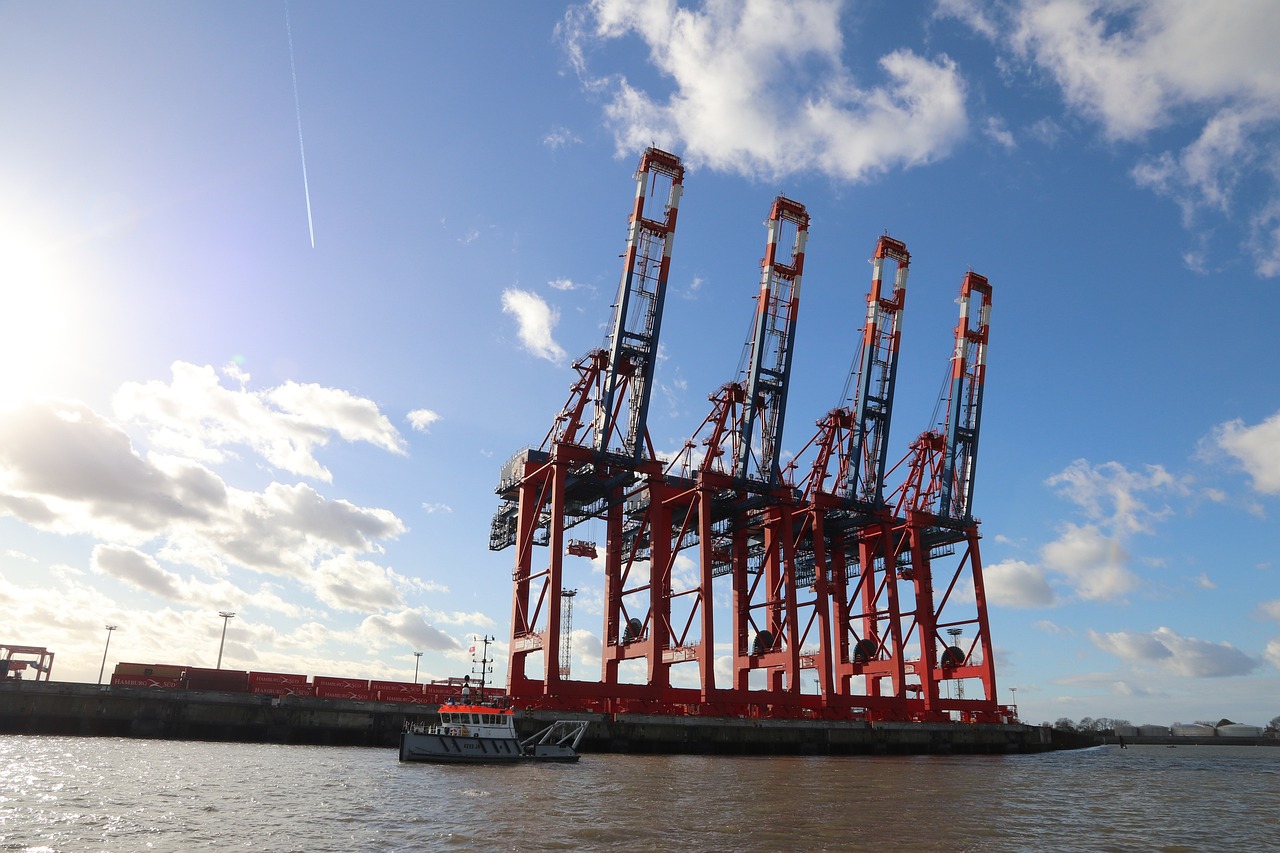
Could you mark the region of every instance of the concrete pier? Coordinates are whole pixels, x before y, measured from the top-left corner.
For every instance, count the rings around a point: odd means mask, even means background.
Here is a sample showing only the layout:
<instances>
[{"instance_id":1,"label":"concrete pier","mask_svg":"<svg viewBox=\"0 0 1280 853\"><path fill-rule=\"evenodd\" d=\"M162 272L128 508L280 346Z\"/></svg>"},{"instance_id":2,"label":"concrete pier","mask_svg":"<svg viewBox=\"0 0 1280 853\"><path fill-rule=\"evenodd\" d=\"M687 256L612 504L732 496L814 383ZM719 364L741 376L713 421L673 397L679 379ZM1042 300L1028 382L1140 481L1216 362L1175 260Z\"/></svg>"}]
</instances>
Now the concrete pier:
<instances>
[{"instance_id":1,"label":"concrete pier","mask_svg":"<svg viewBox=\"0 0 1280 853\"><path fill-rule=\"evenodd\" d=\"M0 734L46 734L395 747L406 719L434 716L438 706L293 696L275 697L240 693L91 685L77 683L0 681ZM992 754L1041 752L1093 744L1065 742L1050 729L1017 724L1001 725L842 722L631 715L569 714L517 710L517 727L530 734L556 718L586 719L591 723L581 747L584 752L766 755L771 754L842 755L869 754Z\"/></svg>"}]
</instances>

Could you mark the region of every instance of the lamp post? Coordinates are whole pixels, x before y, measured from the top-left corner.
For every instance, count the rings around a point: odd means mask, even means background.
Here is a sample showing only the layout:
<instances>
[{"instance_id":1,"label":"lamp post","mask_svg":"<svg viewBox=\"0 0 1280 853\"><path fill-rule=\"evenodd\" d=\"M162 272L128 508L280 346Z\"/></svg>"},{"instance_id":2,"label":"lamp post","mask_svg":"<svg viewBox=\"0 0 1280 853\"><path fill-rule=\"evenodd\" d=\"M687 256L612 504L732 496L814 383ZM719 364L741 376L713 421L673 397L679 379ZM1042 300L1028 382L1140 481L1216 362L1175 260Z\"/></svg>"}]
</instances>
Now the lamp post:
<instances>
[{"instance_id":1,"label":"lamp post","mask_svg":"<svg viewBox=\"0 0 1280 853\"><path fill-rule=\"evenodd\" d=\"M216 669L220 669L228 621L236 615L234 612L224 611L220 611L219 616L224 619L224 624L219 648L218 659Z\"/></svg>"},{"instance_id":2,"label":"lamp post","mask_svg":"<svg viewBox=\"0 0 1280 853\"><path fill-rule=\"evenodd\" d=\"M106 625L105 627L107 634L106 644L104 646L104 652L98 680L100 686L102 679L105 669L105 663L112 633L118 627L115 625Z\"/></svg>"},{"instance_id":3,"label":"lamp post","mask_svg":"<svg viewBox=\"0 0 1280 853\"><path fill-rule=\"evenodd\" d=\"M418 670L421 656L424 653L420 652L414 652L415 660L415 668L414 683L417 684L418 682Z\"/></svg>"}]
</instances>

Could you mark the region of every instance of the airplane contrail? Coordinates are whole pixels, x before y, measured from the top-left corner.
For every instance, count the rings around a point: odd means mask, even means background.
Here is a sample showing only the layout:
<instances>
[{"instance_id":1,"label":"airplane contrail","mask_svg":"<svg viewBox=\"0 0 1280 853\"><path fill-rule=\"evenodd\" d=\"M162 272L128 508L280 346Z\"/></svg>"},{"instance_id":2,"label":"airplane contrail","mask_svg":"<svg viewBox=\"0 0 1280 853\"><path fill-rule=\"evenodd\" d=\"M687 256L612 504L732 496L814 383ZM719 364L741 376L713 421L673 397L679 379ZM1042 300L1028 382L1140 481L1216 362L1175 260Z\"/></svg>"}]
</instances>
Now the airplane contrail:
<instances>
[{"instance_id":1,"label":"airplane contrail","mask_svg":"<svg viewBox=\"0 0 1280 853\"><path fill-rule=\"evenodd\" d=\"M315 245L312 214L305 158L305 148L303 142L302 127L295 61L288 2L286 0L285 7L291 70L300 150L310 238L312 249Z\"/></svg>"}]
</instances>

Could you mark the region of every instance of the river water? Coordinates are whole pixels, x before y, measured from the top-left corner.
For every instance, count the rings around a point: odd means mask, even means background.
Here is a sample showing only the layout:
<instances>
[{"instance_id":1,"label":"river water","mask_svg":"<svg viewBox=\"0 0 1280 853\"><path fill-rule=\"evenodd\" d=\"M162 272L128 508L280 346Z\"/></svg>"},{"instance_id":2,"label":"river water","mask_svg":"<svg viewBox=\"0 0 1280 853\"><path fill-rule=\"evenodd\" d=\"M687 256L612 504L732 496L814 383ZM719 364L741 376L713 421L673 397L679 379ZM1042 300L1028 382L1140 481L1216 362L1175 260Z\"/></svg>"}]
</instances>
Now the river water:
<instances>
[{"instance_id":1,"label":"river water","mask_svg":"<svg viewBox=\"0 0 1280 853\"><path fill-rule=\"evenodd\" d=\"M9 735L0 737L0 851L339 851L392 850L577 851L1253 851L1280 850L1280 747L1112 747L1024 756L822 757L742 757L585 755L577 765L527 764L500 767L400 764L393 749L294 746Z\"/></svg>"}]
</instances>

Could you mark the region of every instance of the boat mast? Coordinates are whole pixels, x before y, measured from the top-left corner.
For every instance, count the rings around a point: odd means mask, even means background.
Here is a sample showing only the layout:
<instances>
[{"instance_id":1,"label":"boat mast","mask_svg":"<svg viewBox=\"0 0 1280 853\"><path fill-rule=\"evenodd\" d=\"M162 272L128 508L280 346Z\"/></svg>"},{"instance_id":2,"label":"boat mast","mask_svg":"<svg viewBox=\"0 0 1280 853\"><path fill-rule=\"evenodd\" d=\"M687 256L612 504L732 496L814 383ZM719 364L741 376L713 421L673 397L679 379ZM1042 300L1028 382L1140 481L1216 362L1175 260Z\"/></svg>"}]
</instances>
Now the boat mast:
<instances>
[{"instance_id":1,"label":"boat mast","mask_svg":"<svg viewBox=\"0 0 1280 853\"><path fill-rule=\"evenodd\" d=\"M495 639L491 636L487 635L483 635L481 639L483 645L481 658L478 662L474 657L474 645L472 648L473 654L472 665L473 663L472 673L478 673L480 675L479 698L482 703L485 699L486 675L492 672L491 661L488 657L487 653L489 645ZM478 671L476 668L477 664L479 667Z\"/></svg>"}]
</instances>

